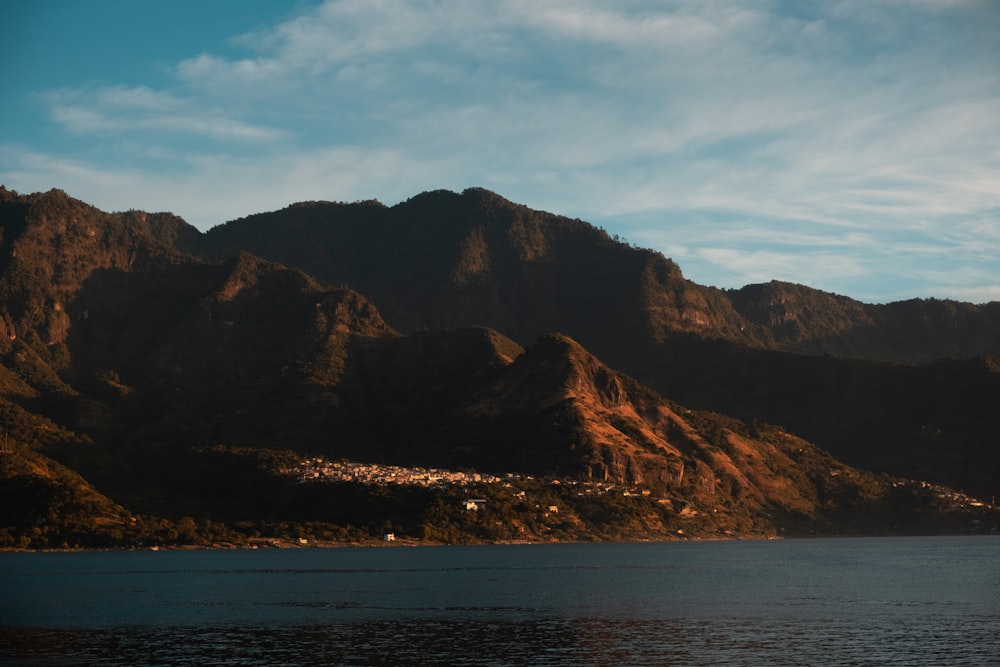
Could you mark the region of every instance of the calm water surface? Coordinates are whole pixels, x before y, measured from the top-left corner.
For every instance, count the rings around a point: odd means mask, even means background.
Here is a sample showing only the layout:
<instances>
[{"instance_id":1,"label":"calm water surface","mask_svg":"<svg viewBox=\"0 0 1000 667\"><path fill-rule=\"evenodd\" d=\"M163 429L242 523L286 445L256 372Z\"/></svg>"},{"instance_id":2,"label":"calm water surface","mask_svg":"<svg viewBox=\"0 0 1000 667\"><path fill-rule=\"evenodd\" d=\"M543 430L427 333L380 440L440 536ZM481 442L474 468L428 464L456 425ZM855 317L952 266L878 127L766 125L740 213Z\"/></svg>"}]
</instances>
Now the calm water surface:
<instances>
[{"instance_id":1,"label":"calm water surface","mask_svg":"<svg viewBox=\"0 0 1000 667\"><path fill-rule=\"evenodd\" d=\"M457 547L0 554L0 664L43 665L669 665L1000 665L1000 537L962 537Z\"/></svg>"}]
</instances>

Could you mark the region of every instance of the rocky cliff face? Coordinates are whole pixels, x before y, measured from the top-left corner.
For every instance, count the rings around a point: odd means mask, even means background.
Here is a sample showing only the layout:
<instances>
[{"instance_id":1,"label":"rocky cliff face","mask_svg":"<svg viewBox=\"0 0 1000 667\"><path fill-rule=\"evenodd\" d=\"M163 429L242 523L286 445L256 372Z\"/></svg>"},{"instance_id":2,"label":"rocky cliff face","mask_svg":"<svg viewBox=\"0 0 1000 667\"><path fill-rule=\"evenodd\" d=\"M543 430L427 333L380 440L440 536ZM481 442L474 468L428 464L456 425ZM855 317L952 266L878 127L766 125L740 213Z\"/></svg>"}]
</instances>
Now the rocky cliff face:
<instances>
[{"instance_id":1,"label":"rocky cliff face","mask_svg":"<svg viewBox=\"0 0 1000 667\"><path fill-rule=\"evenodd\" d=\"M505 456L508 466L524 461L544 467L529 470L539 473L552 470L583 479L642 486L690 503L719 508L747 507L813 515L818 511L815 478L850 470L806 442L775 429L755 434L743 424L709 413L697 413L678 406L626 376L613 371L570 338L553 334L538 341L463 404L461 430L476 434L475 445L464 448L462 452L483 462Z\"/></svg>"}]
</instances>

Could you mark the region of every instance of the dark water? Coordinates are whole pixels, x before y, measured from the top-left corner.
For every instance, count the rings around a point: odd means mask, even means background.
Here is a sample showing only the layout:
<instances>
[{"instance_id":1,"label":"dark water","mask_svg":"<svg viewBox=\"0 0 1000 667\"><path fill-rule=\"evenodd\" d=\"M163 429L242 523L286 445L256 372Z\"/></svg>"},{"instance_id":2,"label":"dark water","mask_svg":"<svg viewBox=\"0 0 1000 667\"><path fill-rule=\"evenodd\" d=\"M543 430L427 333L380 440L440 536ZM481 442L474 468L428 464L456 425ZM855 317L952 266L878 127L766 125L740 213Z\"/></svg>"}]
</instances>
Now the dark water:
<instances>
[{"instance_id":1,"label":"dark water","mask_svg":"<svg viewBox=\"0 0 1000 667\"><path fill-rule=\"evenodd\" d=\"M786 541L297 550L0 554L0 664L49 665L750 665L1000 665L1000 537L791 540Z\"/></svg>"}]
</instances>

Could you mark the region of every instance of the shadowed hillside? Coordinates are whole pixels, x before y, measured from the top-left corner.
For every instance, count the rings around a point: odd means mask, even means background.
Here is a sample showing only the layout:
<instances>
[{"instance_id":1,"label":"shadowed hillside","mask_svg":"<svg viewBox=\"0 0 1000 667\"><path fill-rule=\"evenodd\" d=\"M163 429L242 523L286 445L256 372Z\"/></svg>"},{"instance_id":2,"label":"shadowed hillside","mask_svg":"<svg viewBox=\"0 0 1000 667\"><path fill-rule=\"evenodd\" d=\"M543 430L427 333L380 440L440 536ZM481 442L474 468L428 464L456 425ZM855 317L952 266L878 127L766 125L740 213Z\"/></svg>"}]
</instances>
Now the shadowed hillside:
<instances>
[{"instance_id":1,"label":"shadowed hillside","mask_svg":"<svg viewBox=\"0 0 1000 667\"><path fill-rule=\"evenodd\" d=\"M1000 353L1000 303L977 305L930 299L875 306L802 286L776 282L724 291L686 281L675 263L656 252L629 246L587 223L517 205L487 190L471 189L460 194L444 191L424 193L391 208L372 201L355 204L310 202L229 222L206 232L201 246L204 255L216 259L244 250L300 269L329 284L348 284L378 303L390 324L403 331L474 324L492 327L524 343L550 331L565 331L606 356L624 356L637 344L660 343L678 332L770 349L909 363Z\"/></svg>"},{"instance_id":2,"label":"shadowed hillside","mask_svg":"<svg viewBox=\"0 0 1000 667\"><path fill-rule=\"evenodd\" d=\"M679 401L757 421L777 423L803 435L851 463L899 474L915 475L991 496L1000 491L1000 453L995 442L995 412L983 407L1000 401L996 374L972 370L991 361L925 366L935 360L1000 355L1000 303L977 305L930 299L875 306L798 285L776 282L723 291L689 282L673 262L652 251L631 247L584 222L528 209L479 188L460 193L427 192L389 209L377 203L335 204L314 202L237 220L213 229L204 236L204 254L215 259L243 249L300 268L330 284L348 284L374 299L390 324L402 332L444 327L489 326L525 345L549 331L566 332L610 364Z\"/></svg>"},{"instance_id":3,"label":"shadowed hillside","mask_svg":"<svg viewBox=\"0 0 1000 667\"><path fill-rule=\"evenodd\" d=\"M958 492L897 476L957 482L964 488L989 491L997 483L996 452L984 434L995 427L996 362L990 358L912 366L779 352L782 325L760 304L780 294L800 294L792 309L806 328L830 332L855 306L843 297L824 315L814 292L780 284L754 302L691 283L662 255L623 244L583 222L532 211L482 190L428 193L391 209L377 203L300 205L234 222L203 236L170 214L106 214L57 192L25 196L0 189L0 296L5 335L0 340L0 416L13 447L0 454L0 492L9 503L0 543L12 546L238 543L267 534L282 539L365 540L389 530L430 541L666 538L672 536L956 531L993 526L993 510ZM932 332L939 318L973 328L988 309L928 305L921 314ZM367 480L324 477L337 460L364 467ZM427 486L428 467L452 470L462 484ZM489 507L473 515L462 504L472 494ZM857 462L896 476L861 471ZM855 468L834 459L843 450ZM823 443L833 457L800 437Z\"/></svg>"}]
</instances>

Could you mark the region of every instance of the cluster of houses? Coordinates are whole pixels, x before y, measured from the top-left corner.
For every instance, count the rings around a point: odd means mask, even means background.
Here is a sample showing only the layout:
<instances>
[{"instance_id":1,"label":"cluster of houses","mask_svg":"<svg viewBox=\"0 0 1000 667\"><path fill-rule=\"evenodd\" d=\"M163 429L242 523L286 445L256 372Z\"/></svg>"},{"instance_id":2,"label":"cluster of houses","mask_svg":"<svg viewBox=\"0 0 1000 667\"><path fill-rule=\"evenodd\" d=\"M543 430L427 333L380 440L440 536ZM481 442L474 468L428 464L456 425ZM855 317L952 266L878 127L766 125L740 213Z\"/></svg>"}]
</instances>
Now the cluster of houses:
<instances>
[{"instance_id":1,"label":"cluster of houses","mask_svg":"<svg viewBox=\"0 0 1000 667\"><path fill-rule=\"evenodd\" d=\"M344 482L376 486L399 485L409 485L435 488L462 487L485 484L500 484L511 489L515 496L525 500L528 494L522 489L514 491L520 481L534 480L533 476L509 473L499 476L468 471L456 471L431 468L398 466L342 460L332 461L319 456L302 459L297 465L283 471L301 483L318 482ZM609 482L550 479L544 483L554 486L568 485L573 488L577 496L600 496L613 492L628 496L645 496L650 494L649 490L632 490ZM468 512L477 512L486 506L487 502L484 498L467 498L461 502L463 507ZM557 505L549 505L546 509L546 516L560 512ZM659 502L670 504L672 500L664 499ZM392 541L395 537L385 537L386 541Z\"/></svg>"},{"instance_id":2,"label":"cluster of houses","mask_svg":"<svg viewBox=\"0 0 1000 667\"><path fill-rule=\"evenodd\" d=\"M376 486L387 485L411 485L438 488L479 484L502 484L507 487L518 481L535 479L531 476L514 473L506 473L500 476L468 471L457 471L429 468L354 462L344 460L332 461L318 456L304 459L291 469L285 469L284 473L295 477L301 482L349 482ZM552 485L569 485L576 488L578 496L601 495L614 491L620 492L624 495L649 495L649 490L633 491L610 482L583 482L576 480L562 482L556 478L547 482Z\"/></svg>"},{"instance_id":3,"label":"cluster of houses","mask_svg":"<svg viewBox=\"0 0 1000 667\"><path fill-rule=\"evenodd\" d=\"M995 507L995 497L988 503L956 490L937 484L925 481L907 480L900 480L892 483L895 488L903 487L917 493L932 494L952 511L976 510Z\"/></svg>"},{"instance_id":4,"label":"cluster of houses","mask_svg":"<svg viewBox=\"0 0 1000 667\"><path fill-rule=\"evenodd\" d=\"M328 482L348 482L372 485L411 485L440 488L451 486L503 482L504 478L486 474L417 467L410 468L401 466L345 461L331 461L321 457L312 457L303 460L299 465L287 472L303 482L321 481Z\"/></svg>"}]
</instances>

